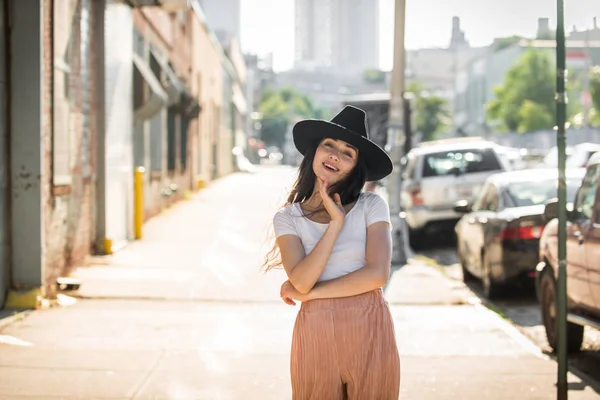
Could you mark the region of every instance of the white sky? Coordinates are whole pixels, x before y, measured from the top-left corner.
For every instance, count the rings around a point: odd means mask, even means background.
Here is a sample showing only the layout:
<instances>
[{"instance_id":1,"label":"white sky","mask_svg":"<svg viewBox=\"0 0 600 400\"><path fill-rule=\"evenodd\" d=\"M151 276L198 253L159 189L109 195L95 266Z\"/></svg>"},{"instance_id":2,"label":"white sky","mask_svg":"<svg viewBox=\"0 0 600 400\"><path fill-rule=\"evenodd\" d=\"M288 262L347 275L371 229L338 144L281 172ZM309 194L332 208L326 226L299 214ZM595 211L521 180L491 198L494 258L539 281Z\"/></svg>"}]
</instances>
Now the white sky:
<instances>
[{"instance_id":1,"label":"white sky","mask_svg":"<svg viewBox=\"0 0 600 400\"><path fill-rule=\"evenodd\" d=\"M537 17L549 17L552 29L556 23L556 0L407 0L406 21L406 48L411 49L429 47L446 47L450 39L452 16L458 16L461 20L461 27L472 46L488 45L496 37L514 35L533 36L537 30ZM274 53L274 69L283 70L292 67L294 56L294 0L241 0L241 38L243 50L259 54ZM600 0L565 0L565 23L568 33L575 24L580 30L592 27L592 18L596 15L600 26ZM387 70L391 69L392 61L394 0L371 0L380 2L380 68Z\"/></svg>"}]
</instances>

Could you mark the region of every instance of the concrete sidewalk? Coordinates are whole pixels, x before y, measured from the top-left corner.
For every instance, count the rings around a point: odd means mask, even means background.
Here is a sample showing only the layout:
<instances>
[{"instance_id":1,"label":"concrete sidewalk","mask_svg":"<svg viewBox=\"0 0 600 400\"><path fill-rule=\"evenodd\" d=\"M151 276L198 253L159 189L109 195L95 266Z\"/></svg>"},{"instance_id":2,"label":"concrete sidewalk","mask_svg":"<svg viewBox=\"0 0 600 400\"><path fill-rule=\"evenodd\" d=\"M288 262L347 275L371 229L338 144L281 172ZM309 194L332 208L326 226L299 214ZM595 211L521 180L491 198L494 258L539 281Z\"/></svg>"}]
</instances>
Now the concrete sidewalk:
<instances>
[{"instance_id":1,"label":"concrete sidewalk","mask_svg":"<svg viewBox=\"0 0 600 400\"><path fill-rule=\"evenodd\" d=\"M394 273L388 286L386 296L392 307L402 358L402 399L556 399L555 390L557 364L544 354L507 321L482 305L477 297L462 282L447 278L440 270L422 262L412 260L409 264ZM600 388L594 388L574 374L569 373L570 399L600 399Z\"/></svg>"},{"instance_id":2,"label":"concrete sidewalk","mask_svg":"<svg viewBox=\"0 0 600 400\"><path fill-rule=\"evenodd\" d=\"M289 399L289 346L296 309L282 304L276 299L272 302L220 302L91 299L80 301L72 306L34 312L0 331L0 399L197 399ZM468 293L459 290L436 270L421 264L413 264L396 271L387 289L400 347L402 367L401 399L554 399L556 363L541 354L508 323L483 307L468 304ZM570 374L570 399L598 399L600 395L577 376ZM419 305L409 297L414 292L431 292L438 301Z\"/></svg>"},{"instance_id":3,"label":"concrete sidewalk","mask_svg":"<svg viewBox=\"0 0 600 400\"><path fill-rule=\"evenodd\" d=\"M74 305L35 311L4 326L0 325L0 399L178 399L184 400L290 399L289 353L296 308L284 305L278 297L279 286L285 277L281 270L262 275L257 269L265 236L259 226L267 226L288 173L266 170L252 175L234 174L145 225L144 240L134 243L110 258L94 259L94 265L77 270L75 274L85 280ZM445 277L439 269L413 259L410 264L394 271L385 292L393 314L401 354L402 370L401 399L436 399L555 399L556 363L545 356L506 321L484 307L462 283ZM574 374L570 374L570 399L599 399L598 392ZM242 209L235 202L240 191L246 193L244 200L249 207Z\"/></svg>"}]
</instances>

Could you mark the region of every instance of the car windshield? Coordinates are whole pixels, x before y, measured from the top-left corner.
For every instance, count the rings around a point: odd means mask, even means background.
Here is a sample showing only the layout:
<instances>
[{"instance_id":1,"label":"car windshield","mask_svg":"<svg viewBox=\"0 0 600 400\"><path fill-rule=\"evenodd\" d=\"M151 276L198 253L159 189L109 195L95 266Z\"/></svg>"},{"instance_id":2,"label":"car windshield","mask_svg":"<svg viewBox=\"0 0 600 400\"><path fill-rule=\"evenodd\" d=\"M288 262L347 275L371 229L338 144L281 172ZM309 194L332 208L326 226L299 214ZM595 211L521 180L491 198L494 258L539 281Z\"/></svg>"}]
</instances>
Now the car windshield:
<instances>
[{"instance_id":1,"label":"car windshield","mask_svg":"<svg viewBox=\"0 0 600 400\"><path fill-rule=\"evenodd\" d=\"M457 174L463 174L481 172L497 171L502 169L498 159L492 149L465 149L461 150L456 150L427 154L424 159L424 164L423 177L433 177Z\"/></svg>"},{"instance_id":2,"label":"car windshield","mask_svg":"<svg viewBox=\"0 0 600 400\"><path fill-rule=\"evenodd\" d=\"M545 180L530 182L532 181L513 183L509 184L505 189L508 205L510 207L521 207L538 205L542 205L552 198L557 197L557 179L547 179ZM575 198L577 190L581 184L581 179L567 179L567 202L573 202Z\"/></svg>"}]
</instances>

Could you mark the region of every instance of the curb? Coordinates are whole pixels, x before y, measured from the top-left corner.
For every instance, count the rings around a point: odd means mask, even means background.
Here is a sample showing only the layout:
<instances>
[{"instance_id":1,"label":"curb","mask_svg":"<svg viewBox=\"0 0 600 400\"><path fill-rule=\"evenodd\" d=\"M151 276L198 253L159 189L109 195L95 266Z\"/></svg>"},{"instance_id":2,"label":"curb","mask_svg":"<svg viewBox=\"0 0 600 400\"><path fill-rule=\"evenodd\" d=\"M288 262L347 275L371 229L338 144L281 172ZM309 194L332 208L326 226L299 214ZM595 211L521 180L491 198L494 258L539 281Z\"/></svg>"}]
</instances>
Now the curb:
<instances>
[{"instance_id":1,"label":"curb","mask_svg":"<svg viewBox=\"0 0 600 400\"><path fill-rule=\"evenodd\" d=\"M15 311L11 314L7 316L2 317L0 313L0 332L7 327L19 321L23 320L29 316L34 310L27 310L25 311ZM4 312L10 312L7 310L3 311Z\"/></svg>"},{"instance_id":2,"label":"curb","mask_svg":"<svg viewBox=\"0 0 600 400\"><path fill-rule=\"evenodd\" d=\"M449 279L456 281L462 281L462 279L459 279L448 274L446 266L443 265L433 258L426 256L422 254L417 254L411 258L417 261L421 262L430 266L433 268L438 269L443 275Z\"/></svg>"},{"instance_id":3,"label":"curb","mask_svg":"<svg viewBox=\"0 0 600 400\"><path fill-rule=\"evenodd\" d=\"M525 333L521 332L516 324L499 309L495 304L471 291L471 292L479 301L471 305L479 311L492 314L498 317L497 323L500 328L521 346L533 354L549 361L557 362L557 358L556 354L545 352L537 342ZM600 392L600 381L582 370L575 365L573 361L568 360L568 371L579 377L583 381L595 390ZM434 259L423 255L417 255L414 259L422 261L426 264L440 271L446 278L454 280L460 280L448 275L445 270L445 267Z\"/></svg>"}]
</instances>

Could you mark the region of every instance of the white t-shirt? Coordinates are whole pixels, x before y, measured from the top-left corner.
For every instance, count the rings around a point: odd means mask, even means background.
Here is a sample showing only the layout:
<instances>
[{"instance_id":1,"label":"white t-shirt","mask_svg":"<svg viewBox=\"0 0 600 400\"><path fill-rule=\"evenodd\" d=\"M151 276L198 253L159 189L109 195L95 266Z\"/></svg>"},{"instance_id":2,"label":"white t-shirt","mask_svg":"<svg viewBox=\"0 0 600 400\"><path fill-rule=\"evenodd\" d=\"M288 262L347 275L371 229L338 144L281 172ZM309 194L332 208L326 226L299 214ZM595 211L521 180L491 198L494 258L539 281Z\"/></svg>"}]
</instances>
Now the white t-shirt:
<instances>
[{"instance_id":1,"label":"white t-shirt","mask_svg":"<svg viewBox=\"0 0 600 400\"><path fill-rule=\"evenodd\" d=\"M353 208L347 213L342 230L336 241L332 253L324 270L318 281L326 281L340 277L364 267L366 260L366 241L367 227L376 222L383 221L390 223L390 212L387 202L378 194L371 192L362 192ZM288 234L297 235L300 239L307 255L312 251L329 225L315 222L305 217L298 202L282 207L274 216L273 222L276 238Z\"/></svg>"}]
</instances>

